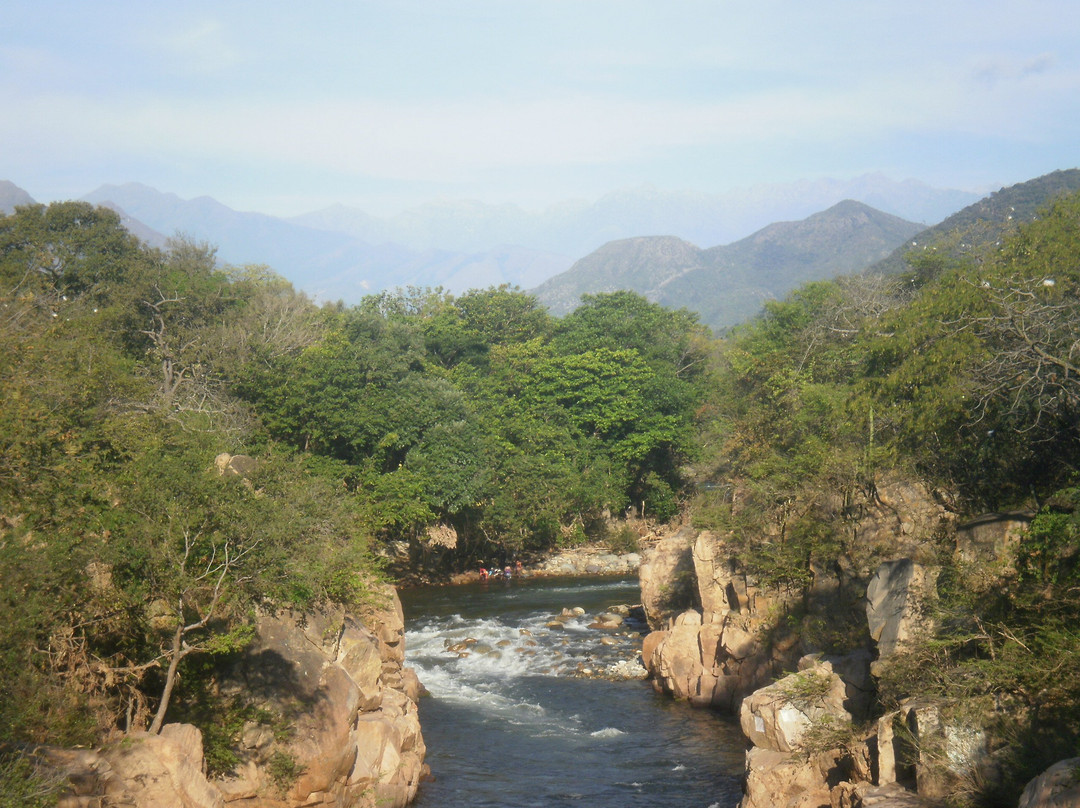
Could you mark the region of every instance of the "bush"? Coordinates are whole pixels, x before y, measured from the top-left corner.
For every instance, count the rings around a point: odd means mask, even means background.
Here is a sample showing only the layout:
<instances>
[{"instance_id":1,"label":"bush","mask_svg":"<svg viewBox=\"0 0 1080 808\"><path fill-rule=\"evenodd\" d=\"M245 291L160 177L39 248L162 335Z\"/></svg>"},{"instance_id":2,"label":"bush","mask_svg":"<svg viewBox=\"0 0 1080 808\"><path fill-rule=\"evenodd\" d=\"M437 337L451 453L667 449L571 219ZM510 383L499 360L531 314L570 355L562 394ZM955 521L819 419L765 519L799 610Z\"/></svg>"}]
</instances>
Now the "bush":
<instances>
[{"instance_id":1,"label":"bush","mask_svg":"<svg viewBox=\"0 0 1080 808\"><path fill-rule=\"evenodd\" d=\"M303 771L303 768L291 754L281 750L276 750L271 756L267 764L267 771L275 785L281 793L285 794Z\"/></svg>"},{"instance_id":2,"label":"bush","mask_svg":"<svg viewBox=\"0 0 1080 808\"><path fill-rule=\"evenodd\" d=\"M16 754L0 756L0 808L49 808L56 805L59 796L66 782L59 774L51 773L37 765L29 758Z\"/></svg>"},{"instance_id":3,"label":"bush","mask_svg":"<svg viewBox=\"0 0 1080 808\"><path fill-rule=\"evenodd\" d=\"M606 543L610 552L620 554L638 552L640 548L638 532L629 525L624 524L617 530L610 533L606 538Z\"/></svg>"}]
</instances>

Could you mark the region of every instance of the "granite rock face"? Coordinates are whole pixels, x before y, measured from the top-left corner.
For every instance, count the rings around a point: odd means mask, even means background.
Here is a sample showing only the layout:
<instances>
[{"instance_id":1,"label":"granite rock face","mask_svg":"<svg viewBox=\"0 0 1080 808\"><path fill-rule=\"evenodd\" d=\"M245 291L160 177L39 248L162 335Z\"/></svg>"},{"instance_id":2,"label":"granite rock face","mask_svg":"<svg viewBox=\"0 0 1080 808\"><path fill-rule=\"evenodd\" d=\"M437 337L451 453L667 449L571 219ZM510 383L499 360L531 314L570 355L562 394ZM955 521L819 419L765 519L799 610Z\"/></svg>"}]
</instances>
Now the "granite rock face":
<instances>
[{"instance_id":1,"label":"granite rock face","mask_svg":"<svg viewBox=\"0 0 1080 808\"><path fill-rule=\"evenodd\" d=\"M68 778L69 787L57 804L58 808L83 808L87 806L130 806L134 808L223 808L225 802L221 793L207 780L203 763L202 733L191 725L169 724L157 735L141 732L129 734L121 741L97 750L53 749L44 751L43 759Z\"/></svg>"},{"instance_id":2,"label":"granite rock face","mask_svg":"<svg viewBox=\"0 0 1080 808\"><path fill-rule=\"evenodd\" d=\"M907 558L881 563L867 587L866 610L871 638L877 643L879 659L885 658L933 628L930 612L936 597L937 569L922 566Z\"/></svg>"},{"instance_id":3,"label":"granite rock face","mask_svg":"<svg viewBox=\"0 0 1080 808\"><path fill-rule=\"evenodd\" d=\"M785 753L805 750L804 739L815 726L832 728L851 725L851 716L844 707L846 688L842 679L827 666L815 665L804 670L789 675L772 684L757 690L743 701L740 710L740 725L745 736L757 747Z\"/></svg>"},{"instance_id":4,"label":"granite rock face","mask_svg":"<svg viewBox=\"0 0 1080 808\"><path fill-rule=\"evenodd\" d=\"M1019 808L1080 808L1080 758L1072 758L1058 762L1027 784L1019 802Z\"/></svg>"},{"instance_id":5,"label":"granite rock face","mask_svg":"<svg viewBox=\"0 0 1080 808\"><path fill-rule=\"evenodd\" d=\"M400 808L412 801L425 771L425 750L416 707L422 688L413 671L404 667L404 621L400 602L391 586L381 592L382 606L359 618L344 612L265 612L257 615L257 639L218 683L223 698L236 698L253 708L260 719L246 722L241 736L240 763L229 777L207 779L200 731L189 725L167 724L159 735L132 733L100 750L49 750L44 755L51 765L66 775L70 788L59 804L63 808L112 805L136 808L292 808L317 805L327 808Z\"/></svg>"},{"instance_id":6,"label":"granite rock face","mask_svg":"<svg viewBox=\"0 0 1080 808\"><path fill-rule=\"evenodd\" d=\"M642 555L639 570L643 608L650 627L659 629L687 607L696 604L698 590L693 561L692 550L697 533L689 528L683 528L670 536L662 538Z\"/></svg>"}]
</instances>

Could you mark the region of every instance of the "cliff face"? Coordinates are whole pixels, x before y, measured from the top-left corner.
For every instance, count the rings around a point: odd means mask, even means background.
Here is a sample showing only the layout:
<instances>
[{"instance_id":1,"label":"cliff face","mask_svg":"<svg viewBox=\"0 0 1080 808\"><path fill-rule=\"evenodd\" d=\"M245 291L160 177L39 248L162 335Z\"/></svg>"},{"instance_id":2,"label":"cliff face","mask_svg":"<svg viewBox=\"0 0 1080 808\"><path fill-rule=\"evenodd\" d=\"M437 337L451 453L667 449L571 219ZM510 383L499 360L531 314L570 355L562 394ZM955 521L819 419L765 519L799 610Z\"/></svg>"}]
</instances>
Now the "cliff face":
<instances>
[{"instance_id":1,"label":"cliff face","mask_svg":"<svg viewBox=\"0 0 1080 808\"><path fill-rule=\"evenodd\" d=\"M740 564L727 536L685 528L655 544L644 556L640 571L643 605L653 631L643 643L643 661L652 674L655 687L694 704L735 712L744 698L785 671L792 671L803 654L843 648L862 651L862 668L869 665L870 638L864 613L866 589L883 559L919 556L923 541L951 520L949 513L918 485L902 480L882 481L873 499L859 504L857 520L841 519L840 510L853 511L851 505L835 502L836 524L848 532L848 552L828 568L814 567L810 585L805 589L764 586ZM859 683L866 677L855 674L847 678Z\"/></svg>"},{"instance_id":2,"label":"cliff face","mask_svg":"<svg viewBox=\"0 0 1080 808\"><path fill-rule=\"evenodd\" d=\"M425 748L417 715L417 701L421 688L413 670L404 667L404 620L395 590L386 586L379 605L361 619L347 613L263 613L257 618L257 639L220 681L221 696L241 696L257 718L245 722L239 764L230 777L207 779L201 732L191 725L167 724L159 736L136 732L100 750L52 750L45 756L64 773L71 785L59 808L77 808L98 804L161 808L218 808L225 805L253 808L344 807L404 806L413 799L423 773Z\"/></svg>"}]
</instances>

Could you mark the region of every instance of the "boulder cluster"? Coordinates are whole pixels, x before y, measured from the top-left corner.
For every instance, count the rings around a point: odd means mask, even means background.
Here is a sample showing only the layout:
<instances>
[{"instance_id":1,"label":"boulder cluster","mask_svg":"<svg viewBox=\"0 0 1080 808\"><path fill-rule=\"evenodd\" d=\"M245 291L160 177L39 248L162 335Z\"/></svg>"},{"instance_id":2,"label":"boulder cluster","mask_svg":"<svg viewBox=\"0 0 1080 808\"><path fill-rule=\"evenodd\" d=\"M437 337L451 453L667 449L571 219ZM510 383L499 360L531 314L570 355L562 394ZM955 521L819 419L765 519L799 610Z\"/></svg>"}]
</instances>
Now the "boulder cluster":
<instances>
[{"instance_id":1,"label":"boulder cluster","mask_svg":"<svg viewBox=\"0 0 1080 808\"><path fill-rule=\"evenodd\" d=\"M919 539L945 524L956 536L957 553L966 558L1000 559L1027 522L1022 515L988 518L957 527L943 508L911 485L887 489L854 528L855 540L882 551L863 555L872 562L861 569L849 556L828 570L815 568L810 586L798 589L764 585L745 569L726 536L687 527L657 541L644 553L640 571L643 606L652 631L643 639L642 658L657 690L694 704L736 714L748 742L745 793L740 808L880 807L924 805L953 795L990 771L991 744L984 731L939 700L912 698L884 715L876 699L876 679L891 656L922 641L933 626L938 570L928 563ZM813 627L852 626L849 647L838 654L834 635L825 654ZM1021 805L1080 805L1076 802L1027 802Z\"/></svg>"}]
</instances>

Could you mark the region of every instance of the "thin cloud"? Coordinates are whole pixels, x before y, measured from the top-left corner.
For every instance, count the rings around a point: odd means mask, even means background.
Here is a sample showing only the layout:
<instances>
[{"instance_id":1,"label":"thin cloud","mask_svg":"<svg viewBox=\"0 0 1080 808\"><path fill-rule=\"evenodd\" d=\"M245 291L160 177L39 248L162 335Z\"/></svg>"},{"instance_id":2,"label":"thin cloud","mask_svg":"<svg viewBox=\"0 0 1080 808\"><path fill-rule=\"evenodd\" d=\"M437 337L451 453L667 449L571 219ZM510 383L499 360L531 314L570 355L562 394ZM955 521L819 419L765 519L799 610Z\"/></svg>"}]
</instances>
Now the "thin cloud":
<instances>
[{"instance_id":1,"label":"thin cloud","mask_svg":"<svg viewBox=\"0 0 1080 808\"><path fill-rule=\"evenodd\" d=\"M1058 61L1055 55L1050 53L1045 53L1026 60L1009 59L1000 57L980 65L974 70L974 77L977 82L988 87L995 87L1003 83L1019 81L1032 77L1045 74L1053 70L1057 65Z\"/></svg>"},{"instance_id":2,"label":"thin cloud","mask_svg":"<svg viewBox=\"0 0 1080 808\"><path fill-rule=\"evenodd\" d=\"M180 28L167 34L149 37L159 50L169 56L169 60L174 69L180 72L206 75L224 72L243 62L243 56L224 24L217 19L204 19Z\"/></svg>"}]
</instances>

